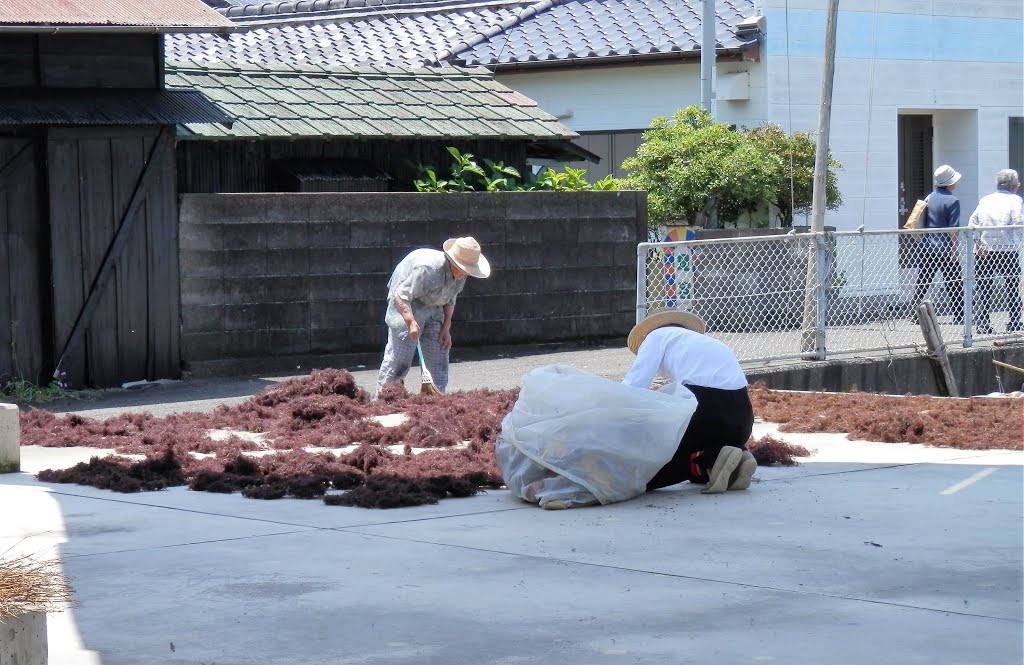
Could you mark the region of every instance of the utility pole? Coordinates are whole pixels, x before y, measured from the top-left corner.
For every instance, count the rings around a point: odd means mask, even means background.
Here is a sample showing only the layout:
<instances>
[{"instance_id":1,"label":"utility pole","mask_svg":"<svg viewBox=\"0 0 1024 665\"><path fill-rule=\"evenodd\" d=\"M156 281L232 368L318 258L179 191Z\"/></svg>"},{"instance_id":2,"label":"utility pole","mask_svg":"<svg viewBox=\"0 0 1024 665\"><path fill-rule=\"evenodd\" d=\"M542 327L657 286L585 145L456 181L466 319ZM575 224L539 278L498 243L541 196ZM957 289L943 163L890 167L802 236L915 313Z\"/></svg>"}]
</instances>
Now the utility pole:
<instances>
[{"instance_id":1,"label":"utility pole","mask_svg":"<svg viewBox=\"0 0 1024 665\"><path fill-rule=\"evenodd\" d=\"M801 329L801 350L806 353L813 352L818 360L825 360L825 329L827 317L827 303L828 257L823 235L824 225L824 212L826 205L827 177L831 107L835 66L835 53L839 0L828 0L821 99L819 109L818 127L812 197L811 234L805 283L805 297Z\"/></svg>"},{"instance_id":2,"label":"utility pole","mask_svg":"<svg viewBox=\"0 0 1024 665\"><path fill-rule=\"evenodd\" d=\"M702 34L700 55L701 63L701 108L713 118L715 114L713 94L713 85L716 56L716 27L717 23L716 19L715 0L702 0Z\"/></svg>"},{"instance_id":3,"label":"utility pole","mask_svg":"<svg viewBox=\"0 0 1024 665\"><path fill-rule=\"evenodd\" d=\"M835 51L839 0L829 0L824 51L824 65L821 98L819 110L815 165L813 178L811 228L812 232L823 232L823 221L826 204L826 189L829 147L830 122L835 64Z\"/></svg>"}]
</instances>

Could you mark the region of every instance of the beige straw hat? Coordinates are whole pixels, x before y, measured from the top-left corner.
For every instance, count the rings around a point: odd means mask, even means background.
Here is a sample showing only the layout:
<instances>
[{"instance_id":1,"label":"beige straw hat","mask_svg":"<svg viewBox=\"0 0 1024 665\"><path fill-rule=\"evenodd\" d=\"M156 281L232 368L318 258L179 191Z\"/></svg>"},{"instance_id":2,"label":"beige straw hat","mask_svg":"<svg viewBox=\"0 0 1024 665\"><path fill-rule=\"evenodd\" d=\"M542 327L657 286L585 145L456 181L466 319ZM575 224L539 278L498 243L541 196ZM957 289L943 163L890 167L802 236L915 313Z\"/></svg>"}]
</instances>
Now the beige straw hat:
<instances>
[{"instance_id":1,"label":"beige straw hat","mask_svg":"<svg viewBox=\"0 0 1024 665\"><path fill-rule=\"evenodd\" d=\"M444 251L451 261L470 275L479 278L489 277L490 271L489 261L481 254L480 244L472 237L461 237L446 240L443 245Z\"/></svg>"},{"instance_id":2,"label":"beige straw hat","mask_svg":"<svg viewBox=\"0 0 1024 665\"><path fill-rule=\"evenodd\" d=\"M658 311L649 315L642 321L634 326L627 337L627 346L634 355L646 337L655 329L667 326L680 326L702 334L706 331L705 324L699 317L693 314L671 309Z\"/></svg>"}]
</instances>

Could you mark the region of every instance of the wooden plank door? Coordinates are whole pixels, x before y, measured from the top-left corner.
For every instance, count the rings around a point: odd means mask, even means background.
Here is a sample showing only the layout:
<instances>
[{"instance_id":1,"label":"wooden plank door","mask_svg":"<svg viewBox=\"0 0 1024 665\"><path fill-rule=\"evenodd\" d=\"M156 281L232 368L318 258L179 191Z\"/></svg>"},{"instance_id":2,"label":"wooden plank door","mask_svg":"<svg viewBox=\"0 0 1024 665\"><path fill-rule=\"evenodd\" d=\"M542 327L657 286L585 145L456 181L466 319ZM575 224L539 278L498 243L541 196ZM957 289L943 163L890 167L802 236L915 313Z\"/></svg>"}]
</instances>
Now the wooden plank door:
<instances>
[{"instance_id":1,"label":"wooden plank door","mask_svg":"<svg viewBox=\"0 0 1024 665\"><path fill-rule=\"evenodd\" d=\"M6 272L0 286L0 385L15 378L46 386L50 382L48 319L49 300L46 274L49 266L46 226L41 203L40 182L39 147L34 137L0 137L0 269Z\"/></svg>"},{"instance_id":2,"label":"wooden plank door","mask_svg":"<svg viewBox=\"0 0 1024 665\"><path fill-rule=\"evenodd\" d=\"M62 354L61 366L72 385L116 386L127 381L177 377L180 368L179 297L177 247L177 224L173 142L157 143L158 128L51 129L47 142L50 184L49 204L52 240L55 348L64 350L77 327L84 328L83 338ZM113 271L105 278L100 269L113 256ZM116 247L115 238L125 224L124 244ZM137 203L132 214L126 215L133 200ZM150 169L154 170L143 183L143 174Z\"/></svg>"}]
</instances>

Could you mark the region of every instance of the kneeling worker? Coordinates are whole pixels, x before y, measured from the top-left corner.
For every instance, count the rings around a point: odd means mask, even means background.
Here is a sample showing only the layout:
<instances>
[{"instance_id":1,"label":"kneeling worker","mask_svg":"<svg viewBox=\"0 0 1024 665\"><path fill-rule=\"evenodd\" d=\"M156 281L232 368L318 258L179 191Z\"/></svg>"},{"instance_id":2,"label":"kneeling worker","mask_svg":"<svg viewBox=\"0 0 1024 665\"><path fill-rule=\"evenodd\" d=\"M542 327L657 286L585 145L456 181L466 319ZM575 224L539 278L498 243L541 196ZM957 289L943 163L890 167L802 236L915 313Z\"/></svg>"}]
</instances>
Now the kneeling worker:
<instances>
[{"instance_id":1,"label":"kneeling worker","mask_svg":"<svg viewBox=\"0 0 1024 665\"><path fill-rule=\"evenodd\" d=\"M703 494L748 489L757 466L756 460L745 448L752 431L753 411L747 388L748 383L735 355L724 343L703 334L705 329L703 321L695 315L673 310L663 310L649 316L630 330L627 345L637 357L622 383L647 390L658 372L688 388L696 396L697 408L671 461L661 468L647 486L648 491L687 481L706 484Z\"/></svg>"}]
</instances>

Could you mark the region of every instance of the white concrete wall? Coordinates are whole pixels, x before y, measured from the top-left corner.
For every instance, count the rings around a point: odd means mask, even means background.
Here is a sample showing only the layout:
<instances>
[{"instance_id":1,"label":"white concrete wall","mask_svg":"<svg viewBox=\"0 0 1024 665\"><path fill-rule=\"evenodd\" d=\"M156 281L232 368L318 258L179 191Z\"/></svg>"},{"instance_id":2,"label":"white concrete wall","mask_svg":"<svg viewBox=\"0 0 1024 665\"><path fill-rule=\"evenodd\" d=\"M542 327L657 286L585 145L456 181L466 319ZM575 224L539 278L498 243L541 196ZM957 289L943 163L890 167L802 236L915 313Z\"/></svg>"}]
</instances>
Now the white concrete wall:
<instances>
[{"instance_id":1,"label":"white concrete wall","mask_svg":"<svg viewBox=\"0 0 1024 665\"><path fill-rule=\"evenodd\" d=\"M648 128L652 119L658 116L670 116L675 110L700 104L700 67L698 62L662 62L652 64L611 67L582 67L574 69L539 69L497 73L497 81L535 99L541 108L559 117L564 124L577 131L640 130ZM746 126L755 126L765 119L767 95L764 65L759 62L721 62L716 69L718 74L746 71L750 73L750 99L743 101L722 101L717 104L716 117L719 121Z\"/></svg>"},{"instance_id":2,"label":"white concrete wall","mask_svg":"<svg viewBox=\"0 0 1024 665\"><path fill-rule=\"evenodd\" d=\"M898 228L897 118L901 113L918 112L934 115L934 167L947 161L964 174L958 193L965 216L971 213L979 197L992 191L994 173L1009 164L1008 118L1024 115L1024 6L1021 0L843 0L840 11L830 139L834 156L844 164L838 179L845 205L826 214L826 223L840 230ZM540 69L498 73L497 80L527 95L576 131L638 130L648 127L652 118L701 101L698 61L568 69ZM790 130L816 131L820 99L825 21L824 0L764 0L760 5L768 20L760 62L718 63L717 74L748 70L752 90L748 102L719 101L716 106L717 120L752 127L768 119Z\"/></svg>"},{"instance_id":3,"label":"white concrete wall","mask_svg":"<svg viewBox=\"0 0 1024 665\"><path fill-rule=\"evenodd\" d=\"M1024 7L1020 0L966 0L958 2L939 0L843 0L840 9L830 137L834 156L844 164L838 181L845 200L841 210L826 213L826 223L841 230L897 228L898 203L897 118L900 113L931 113L935 132L933 151L935 165L948 162L965 175L957 191L965 215L970 215L979 197L992 191L994 172L1007 166L1009 154L1008 118L1024 115ZM816 130L821 87L825 17L822 0L766 0L761 4L767 18L768 117L791 130Z\"/></svg>"}]
</instances>

